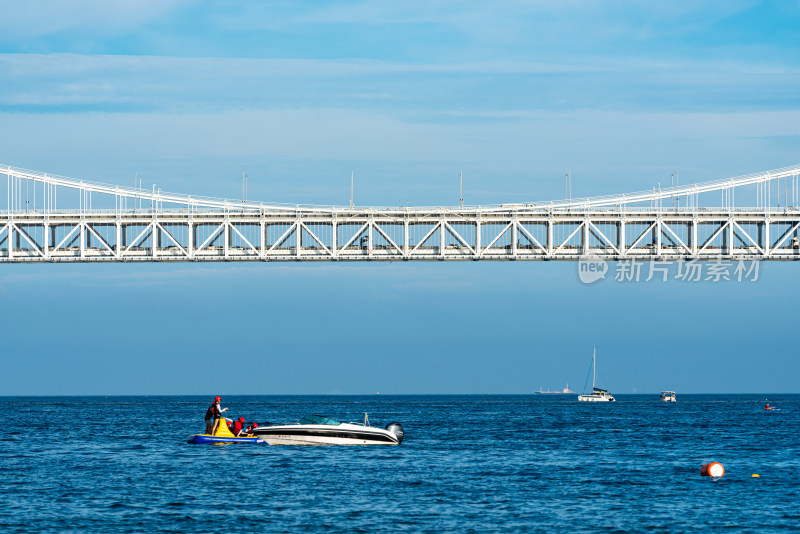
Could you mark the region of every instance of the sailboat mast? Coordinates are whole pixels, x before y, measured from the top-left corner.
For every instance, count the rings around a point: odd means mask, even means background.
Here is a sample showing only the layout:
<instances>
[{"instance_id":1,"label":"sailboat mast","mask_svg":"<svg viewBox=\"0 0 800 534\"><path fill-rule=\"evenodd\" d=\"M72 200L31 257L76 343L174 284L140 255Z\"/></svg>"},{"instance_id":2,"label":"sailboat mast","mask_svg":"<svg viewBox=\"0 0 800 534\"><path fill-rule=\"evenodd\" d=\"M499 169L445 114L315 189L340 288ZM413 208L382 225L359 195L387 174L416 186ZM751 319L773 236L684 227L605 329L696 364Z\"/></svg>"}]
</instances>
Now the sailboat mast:
<instances>
[{"instance_id":1,"label":"sailboat mast","mask_svg":"<svg viewBox=\"0 0 800 534\"><path fill-rule=\"evenodd\" d=\"M593 367L592 365L593 371L593 392L595 388L596 370L596 347L597 346L593 347Z\"/></svg>"}]
</instances>

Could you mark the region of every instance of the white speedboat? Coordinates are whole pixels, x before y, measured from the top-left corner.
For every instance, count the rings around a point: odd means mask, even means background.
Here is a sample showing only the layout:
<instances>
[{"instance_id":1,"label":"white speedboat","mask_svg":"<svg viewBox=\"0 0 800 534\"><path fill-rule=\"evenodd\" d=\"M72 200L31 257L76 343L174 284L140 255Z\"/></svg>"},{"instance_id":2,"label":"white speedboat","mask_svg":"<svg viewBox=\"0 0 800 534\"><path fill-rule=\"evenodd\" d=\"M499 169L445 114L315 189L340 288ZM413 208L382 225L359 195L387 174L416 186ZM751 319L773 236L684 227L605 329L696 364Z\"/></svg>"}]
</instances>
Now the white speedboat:
<instances>
[{"instance_id":1,"label":"white speedboat","mask_svg":"<svg viewBox=\"0 0 800 534\"><path fill-rule=\"evenodd\" d=\"M616 400L607 390L599 388L595 386L596 378L596 347L593 353L592 368L592 394L582 394L578 396L578 401L589 402L612 402Z\"/></svg>"},{"instance_id":2,"label":"white speedboat","mask_svg":"<svg viewBox=\"0 0 800 534\"><path fill-rule=\"evenodd\" d=\"M673 391L662 391L660 397L661 401L666 402L676 402L676 393Z\"/></svg>"},{"instance_id":3,"label":"white speedboat","mask_svg":"<svg viewBox=\"0 0 800 534\"><path fill-rule=\"evenodd\" d=\"M403 426L399 423L391 423L384 429L370 426L366 413L363 423L344 423L325 417L317 415L305 416L294 424L259 427L253 430L254 435L272 445L398 445L402 442L404 435Z\"/></svg>"}]
</instances>

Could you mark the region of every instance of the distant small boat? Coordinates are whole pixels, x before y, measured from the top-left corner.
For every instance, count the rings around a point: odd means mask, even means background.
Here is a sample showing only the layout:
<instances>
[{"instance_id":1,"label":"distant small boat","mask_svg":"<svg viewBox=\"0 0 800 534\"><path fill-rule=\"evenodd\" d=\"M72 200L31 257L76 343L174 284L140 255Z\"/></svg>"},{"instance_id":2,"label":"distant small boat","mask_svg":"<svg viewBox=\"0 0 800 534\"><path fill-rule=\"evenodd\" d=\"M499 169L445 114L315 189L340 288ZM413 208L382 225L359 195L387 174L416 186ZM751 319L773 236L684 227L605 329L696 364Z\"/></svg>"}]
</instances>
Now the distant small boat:
<instances>
[{"instance_id":1,"label":"distant small boat","mask_svg":"<svg viewBox=\"0 0 800 534\"><path fill-rule=\"evenodd\" d=\"M605 389L598 388L595 386L596 378L596 347L593 353L592 367L593 385L591 394L582 394L578 396L578 401L589 402L611 402L615 401L614 397Z\"/></svg>"},{"instance_id":2,"label":"distant small boat","mask_svg":"<svg viewBox=\"0 0 800 534\"><path fill-rule=\"evenodd\" d=\"M533 392L536 394L564 395L573 394L576 393L572 390L571 390L567 382L566 387L561 390L552 390L542 391L541 386L539 391Z\"/></svg>"},{"instance_id":3,"label":"distant small boat","mask_svg":"<svg viewBox=\"0 0 800 534\"><path fill-rule=\"evenodd\" d=\"M666 402L676 402L676 393L673 391L662 391L660 397L661 401Z\"/></svg>"}]
</instances>

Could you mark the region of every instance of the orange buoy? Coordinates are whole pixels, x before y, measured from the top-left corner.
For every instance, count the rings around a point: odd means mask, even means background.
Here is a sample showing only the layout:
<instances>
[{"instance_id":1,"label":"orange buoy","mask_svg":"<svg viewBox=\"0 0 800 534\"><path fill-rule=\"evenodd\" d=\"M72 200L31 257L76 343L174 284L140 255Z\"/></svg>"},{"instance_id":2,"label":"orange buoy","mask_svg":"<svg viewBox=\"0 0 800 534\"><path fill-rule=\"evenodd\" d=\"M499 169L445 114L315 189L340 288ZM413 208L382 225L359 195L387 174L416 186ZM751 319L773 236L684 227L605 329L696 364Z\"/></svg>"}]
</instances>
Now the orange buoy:
<instances>
[{"instance_id":1,"label":"orange buoy","mask_svg":"<svg viewBox=\"0 0 800 534\"><path fill-rule=\"evenodd\" d=\"M711 462L702 465L700 471L702 476L720 477L724 476L725 471L724 467L721 463L717 462Z\"/></svg>"}]
</instances>

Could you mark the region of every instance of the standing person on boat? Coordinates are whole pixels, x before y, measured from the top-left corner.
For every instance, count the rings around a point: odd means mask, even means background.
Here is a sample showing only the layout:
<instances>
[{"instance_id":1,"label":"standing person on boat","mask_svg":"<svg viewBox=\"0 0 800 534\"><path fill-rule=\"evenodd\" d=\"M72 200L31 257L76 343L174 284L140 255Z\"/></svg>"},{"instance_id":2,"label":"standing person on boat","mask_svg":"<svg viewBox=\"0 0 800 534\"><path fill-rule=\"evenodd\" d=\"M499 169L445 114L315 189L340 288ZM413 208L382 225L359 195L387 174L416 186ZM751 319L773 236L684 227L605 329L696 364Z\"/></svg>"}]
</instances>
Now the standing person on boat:
<instances>
[{"instance_id":1,"label":"standing person on boat","mask_svg":"<svg viewBox=\"0 0 800 534\"><path fill-rule=\"evenodd\" d=\"M205 434L212 435L216 432L222 413L228 410L228 408L221 408L221 396L217 396L212 404L208 409L205 415L206 429Z\"/></svg>"}]
</instances>

